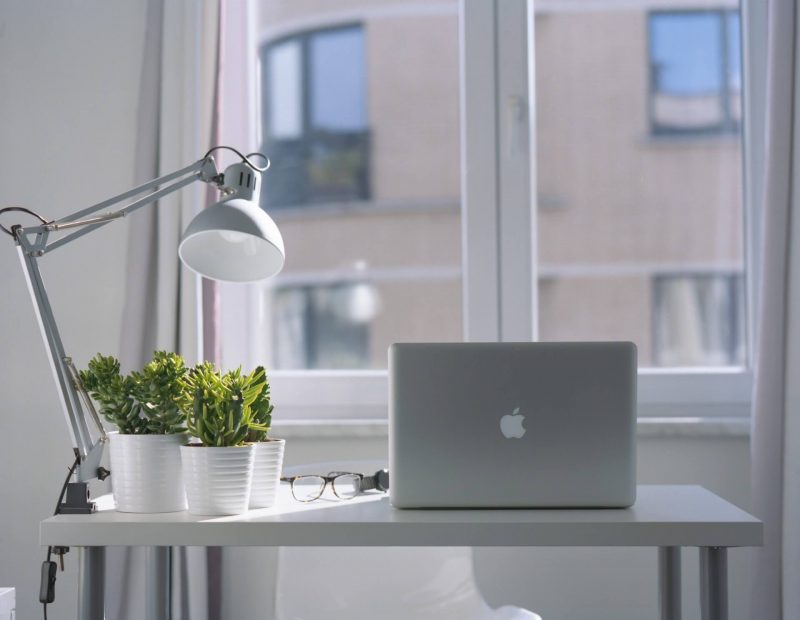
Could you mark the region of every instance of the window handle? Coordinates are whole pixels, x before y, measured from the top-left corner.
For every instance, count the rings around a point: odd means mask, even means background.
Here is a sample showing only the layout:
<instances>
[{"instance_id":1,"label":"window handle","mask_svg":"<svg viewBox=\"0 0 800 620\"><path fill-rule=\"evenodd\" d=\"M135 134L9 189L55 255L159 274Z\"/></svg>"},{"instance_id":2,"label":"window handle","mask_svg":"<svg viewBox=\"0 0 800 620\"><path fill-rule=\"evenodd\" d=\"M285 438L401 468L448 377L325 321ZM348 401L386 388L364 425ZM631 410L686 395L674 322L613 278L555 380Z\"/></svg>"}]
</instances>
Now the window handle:
<instances>
[{"instance_id":1,"label":"window handle","mask_svg":"<svg viewBox=\"0 0 800 620\"><path fill-rule=\"evenodd\" d=\"M525 155L528 137L527 132L527 100L522 96L516 95L512 95L507 98L506 107L506 136L507 152L510 157L515 158L521 155Z\"/></svg>"}]
</instances>

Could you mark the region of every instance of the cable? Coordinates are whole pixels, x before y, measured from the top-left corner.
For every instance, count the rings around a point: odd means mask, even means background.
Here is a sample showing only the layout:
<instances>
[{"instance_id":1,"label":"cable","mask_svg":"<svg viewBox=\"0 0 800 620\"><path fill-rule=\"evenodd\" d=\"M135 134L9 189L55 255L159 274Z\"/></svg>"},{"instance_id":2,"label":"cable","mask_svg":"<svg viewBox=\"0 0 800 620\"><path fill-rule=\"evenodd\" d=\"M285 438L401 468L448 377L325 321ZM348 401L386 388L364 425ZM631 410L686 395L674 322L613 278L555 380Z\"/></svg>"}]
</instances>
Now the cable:
<instances>
[{"instance_id":1,"label":"cable","mask_svg":"<svg viewBox=\"0 0 800 620\"><path fill-rule=\"evenodd\" d=\"M33 216L40 220L41 224L46 224L51 223L43 217L37 213L27 208L23 207L7 207L0 210L0 216L7 212L23 212ZM14 235L13 231L8 229L4 226L0 225L0 229L7 234L13 237Z\"/></svg>"},{"instance_id":2,"label":"cable","mask_svg":"<svg viewBox=\"0 0 800 620\"><path fill-rule=\"evenodd\" d=\"M262 168L257 169L262 172L270 168L271 164L270 158L264 154L260 152L252 152L247 154L247 158L251 157L256 156L260 157L266 161L266 165Z\"/></svg>"},{"instance_id":3,"label":"cable","mask_svg":"<svg viewBox=\"0 0 800 620\"><path fill-rule=\"evenodd\" d=\"M265 155L261 153L255 152L245 155L238 150L229 146L221 145L213 147L207 151L203 158L204 159L208 157L213 151L224 149L232 151L240 157L245 163L258 172L265 172L271 165L269 158ZM262 167L255 165L249 158L253 156L258 156L262 158L266 161L266 165Z\"/></svg>"}]
</instances>

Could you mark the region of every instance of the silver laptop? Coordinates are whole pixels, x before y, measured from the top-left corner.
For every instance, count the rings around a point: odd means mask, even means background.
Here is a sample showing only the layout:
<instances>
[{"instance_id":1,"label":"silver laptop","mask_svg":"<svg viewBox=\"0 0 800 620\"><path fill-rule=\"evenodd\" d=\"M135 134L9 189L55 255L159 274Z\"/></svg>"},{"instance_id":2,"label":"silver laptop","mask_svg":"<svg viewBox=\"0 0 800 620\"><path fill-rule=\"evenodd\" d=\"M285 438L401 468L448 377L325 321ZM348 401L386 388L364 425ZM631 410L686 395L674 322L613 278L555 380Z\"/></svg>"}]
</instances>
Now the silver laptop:
<instances>
[{"instance_id":1,"label":"silver laptop","mask_svg":"<svg viewBox=\"0 0 800 620\"><path fill-rule=\"evenodd\" d=\"M637 360L635 344L627 342L573 342L565 343L493 343L393 344L389 350L390 399L390 493L392 505L403 508L512 507L626 507L634 504L636 487L635 441Z\"/></svg>"}]
</instances>

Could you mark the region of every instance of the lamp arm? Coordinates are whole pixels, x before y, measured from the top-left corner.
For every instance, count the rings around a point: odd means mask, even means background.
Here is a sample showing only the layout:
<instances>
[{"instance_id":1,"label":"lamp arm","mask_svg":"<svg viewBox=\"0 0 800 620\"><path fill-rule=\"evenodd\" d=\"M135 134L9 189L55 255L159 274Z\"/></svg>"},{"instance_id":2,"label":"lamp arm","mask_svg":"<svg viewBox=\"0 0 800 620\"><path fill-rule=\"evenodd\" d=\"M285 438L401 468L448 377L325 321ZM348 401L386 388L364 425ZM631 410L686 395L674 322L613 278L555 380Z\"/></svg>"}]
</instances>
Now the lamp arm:
<instances>
[{"instance_id":1,"label":"lamp arm","mask_svg":"<svg viewBox=\"0 0 800 620\"><path fill-rule=\"evenodd\" d=\"M221 183L221 177L212 156L207 157L175 172L160 177L121 194L56 220L39 225L15 230L17 240L30 251L35 252L38 256L62 246L116 219L122 218L135 211L198 180L208 182ZM118 210L87 219L84 219L90 215L155 188L159 188ZM72 228L82 229L48 244L48 234ZM28 240L28 235L37 235L33 243Z\"/></svg>"},{"instance_id":2,"label":"lamp arm","mask_svg":"<svg viewBox=\"0 0 800 620\"><path fill-rule=\"evenodd\" d=\"M100 438L97 442L93 441L86 422L76 388L72 380L68 366L71 362L70 358L66 355L37 263L37 257L24 250L22 246L18 244L17 249L30 295L33 301L34 308L41 335L49 354L49 361L54 380L58 388L58 395L62 409L67 420L73 446L79 459L76 474L78 482L84 482L97 477L96 473L102 453L102 446L106 440L104 431L100 433Z\"/></svg>"},{"instance_id":3,"label":"lamp arm","mask_svg":"<svg viewBox=\"0 0 800 620\"><path fill-rule=\"evenodd\" d=\"M68 424L73 446L79 461L75 471L77 483L82 485L98 476L100 461L107 437L99 418L84 390L71 359L65 351L38 265L38 259L46 253L64 245L114 220L125 216L195 181L222 183L212 156L207 157L173 173L160 177L107 200L54 221L31 227L15 226L11 229L16 242L18 254L32 301L43 341L48 351L51 370L58 389L60 403ZM96 217L85 219L93 214L145 192L151 192L119 210ZM85 396L85 401L99 438L95 442L89 429L80 396ZM78 227L82 228L48 245L48 237L51 232Z\"/></svg>"}]
</instances>

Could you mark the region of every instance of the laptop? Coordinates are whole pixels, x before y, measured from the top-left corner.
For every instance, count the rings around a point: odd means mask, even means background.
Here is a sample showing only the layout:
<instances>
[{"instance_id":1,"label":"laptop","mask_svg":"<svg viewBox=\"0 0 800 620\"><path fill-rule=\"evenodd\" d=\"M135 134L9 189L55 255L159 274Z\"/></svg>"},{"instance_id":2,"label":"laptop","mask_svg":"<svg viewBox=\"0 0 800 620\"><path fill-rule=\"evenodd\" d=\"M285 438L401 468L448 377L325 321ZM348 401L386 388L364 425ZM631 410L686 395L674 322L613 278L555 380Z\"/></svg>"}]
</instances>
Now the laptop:
<instances>
[{"instance_id":1,"label":"laptop","mask_svg":"<svg viewBox=\"0 0 800 620\"><path fill-rule=\"evenodd\" d=\"M549 342L545 343L501 343L393 344L389 350L390 394L389 398L390 496L393 506L401 508L447 508L628 507L634 503L636 490L635 444L637 355L633 342Z\"/></svg>"}]
</instances>

